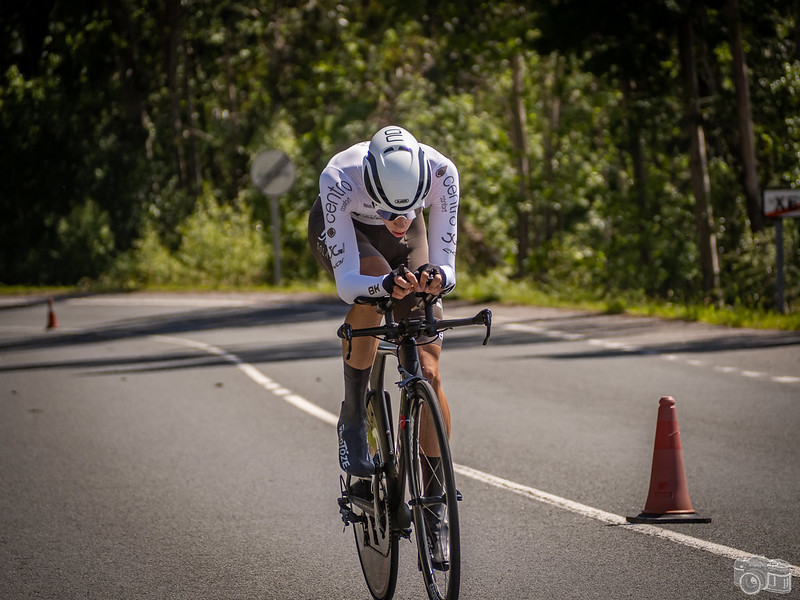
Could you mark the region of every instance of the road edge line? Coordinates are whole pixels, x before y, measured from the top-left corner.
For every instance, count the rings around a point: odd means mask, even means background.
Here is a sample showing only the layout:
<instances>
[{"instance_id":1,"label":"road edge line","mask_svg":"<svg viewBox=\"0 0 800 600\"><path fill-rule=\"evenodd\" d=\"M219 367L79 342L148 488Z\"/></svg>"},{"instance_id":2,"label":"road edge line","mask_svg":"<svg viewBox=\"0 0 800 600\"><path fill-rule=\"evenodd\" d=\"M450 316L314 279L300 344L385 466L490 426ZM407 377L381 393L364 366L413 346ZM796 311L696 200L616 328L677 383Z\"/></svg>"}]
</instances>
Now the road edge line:
<instances>
[{"instance_id":1,"label":"road edge line","mask_svg":"<svg viewBox=\"0 0 800 600\"><path fill-rule=\"evenodd\" d=\"M610 525L621 526L626 530L667 540L688 547L705 551L723 557L734 559L756 556L755 554L652 525L628 523L624 517L583 504L462 465L454 464L454 471L458 474L489 485L512 492L549 505ZM336 426L338 420L337 416L285 388L264 374L253 365L245 362L235 355L213 345L185 338L161 335L151 335L154 340L199 349L220 357L231 363L256 383L279 398L323 422ZM793 577L800 578L800 566L789 565Z\"/></svg>"}]
</instances>

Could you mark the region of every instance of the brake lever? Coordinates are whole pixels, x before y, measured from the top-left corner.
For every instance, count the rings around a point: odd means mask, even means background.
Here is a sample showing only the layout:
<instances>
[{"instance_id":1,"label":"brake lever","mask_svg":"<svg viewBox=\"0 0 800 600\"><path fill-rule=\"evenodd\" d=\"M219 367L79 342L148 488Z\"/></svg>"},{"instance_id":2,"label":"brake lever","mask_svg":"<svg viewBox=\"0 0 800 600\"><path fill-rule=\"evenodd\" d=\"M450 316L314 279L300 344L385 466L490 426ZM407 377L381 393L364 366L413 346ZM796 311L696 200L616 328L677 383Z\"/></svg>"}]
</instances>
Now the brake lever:
<instances>
[{"instance_id":1,"label":"brake lever","mask_svg":"<svg viewBox=\"0 0 800 600\"><path fill-rule=\"evenodd\" d=\"M481 345L487 345L489 339L491 334L491 330L492 314L490 309L484 309L477 314L473 321L477 324L482 324L486 326L486 335Z\"/></svg>"}]
</instances>

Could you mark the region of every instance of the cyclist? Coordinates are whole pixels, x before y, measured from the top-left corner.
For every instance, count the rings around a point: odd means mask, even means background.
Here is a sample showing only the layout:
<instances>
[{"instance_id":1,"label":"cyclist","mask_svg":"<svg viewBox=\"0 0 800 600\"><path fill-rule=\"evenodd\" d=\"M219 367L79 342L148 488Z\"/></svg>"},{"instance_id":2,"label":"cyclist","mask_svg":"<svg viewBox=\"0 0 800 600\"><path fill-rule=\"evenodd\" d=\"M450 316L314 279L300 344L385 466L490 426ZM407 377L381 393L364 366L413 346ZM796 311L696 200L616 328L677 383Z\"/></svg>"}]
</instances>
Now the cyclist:
<instances>
[{"instance_id":1,"label":"cyclist","mask_svg":"<svg viewBox=\"0 0 800 600\"><path fill-rule=\"evenodd\" d=\"M312 252L322 267L334 276L339 296L352 306L345 320L355 329L379 326L382 317L373 306L353 304L355 298L391 296L399 300L393 312L398 321L417 310L415 292L437 294L452 289L456 279L455 268L459 179L455 165L434 148L418 142L411 133L398 126L387 126L378 131L369 142L358 143L334 156L323 170L319 182L320 194L310 211L308 234ZM373 338L353 338L350 359L344 361L344 396L338 426L340 468L356 477L369 477L375 469L367 446L365 395L378 341ZM419 347L422 371L437 392L447 427L450 432L450 415L439 372L441 337ZM439 301L434 313L438 319L444 315ZM422 210L429 209L427 235ZM424 450L426 425L423 421L421 434ZM438 479L429 475L429 482Z\"/></svg>"}]
</instances>

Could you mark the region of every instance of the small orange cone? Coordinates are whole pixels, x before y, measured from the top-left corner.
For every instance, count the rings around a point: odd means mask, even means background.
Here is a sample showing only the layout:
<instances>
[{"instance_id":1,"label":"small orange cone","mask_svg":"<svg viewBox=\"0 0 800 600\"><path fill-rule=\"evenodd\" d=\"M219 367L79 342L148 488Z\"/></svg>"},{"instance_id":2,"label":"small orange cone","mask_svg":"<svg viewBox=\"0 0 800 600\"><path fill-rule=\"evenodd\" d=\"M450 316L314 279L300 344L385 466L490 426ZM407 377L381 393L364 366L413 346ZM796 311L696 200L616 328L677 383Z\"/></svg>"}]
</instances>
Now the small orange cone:
<instances>
[{"instance_id":1,"label":"small orange cone","mask_svg":"<svg viewBox=\"0 0 800 600\"><path fill-rule=\"evenodd\" d=\"M52 298L49 298L47 302L48 306L48 313L46 329L51 329L58 328L59 326L58 320L55 314L54 307L54 302Z\"/></svg>"},{"instance_id":2,"label":"small orange cone","mask_svg":"<svg viewBox=\"0 0 800 600\"><path fill-rule=\"evenodd\" d=\"M626 517L627 521L634 523L656 523L711 522L710 518L699 516L693 508L688 491L684 467L674 398L667 396L660 398L652 465L650 486L645 508L639 515Z\"/></svg>"}]
</instances>

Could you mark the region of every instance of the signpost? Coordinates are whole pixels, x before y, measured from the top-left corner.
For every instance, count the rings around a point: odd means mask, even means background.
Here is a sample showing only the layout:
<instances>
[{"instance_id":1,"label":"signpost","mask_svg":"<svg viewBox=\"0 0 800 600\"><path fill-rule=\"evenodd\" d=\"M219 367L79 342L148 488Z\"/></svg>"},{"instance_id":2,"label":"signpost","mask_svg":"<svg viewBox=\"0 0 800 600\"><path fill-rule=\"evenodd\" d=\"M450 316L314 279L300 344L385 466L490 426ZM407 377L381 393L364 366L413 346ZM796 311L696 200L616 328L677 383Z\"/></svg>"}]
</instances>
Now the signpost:
<instances>
[{"instance_id":1,"label":"signpost","mask_svg":"<svg viewBox=\"0 0 800 600\"><path fill-rule=\"evenodd\" d=\"M783 218L800 217L800 190L788 189L769 189L764 191L763 198L763 209L765 217L776 219L776 259L777 287L776 293L777 309L782 315L785 311L784 291L785 287L784 276L783 231Z\"/></svg>"},{"instance_id":2,"label":"signpost","mask_svg":"<svg viewBox=\"0 0 800 600\"><path fill-rule=\"evenodd\" d=\"M276 285L280 284L281 276L280 221L278 197L291 189L295 178L295 168L290 158L280 150L267 150L259 153L253 160L250 173L252 182L261 192L270 197L273 241L274 269L274 281Z\"/></svg>"}]
</instances>

